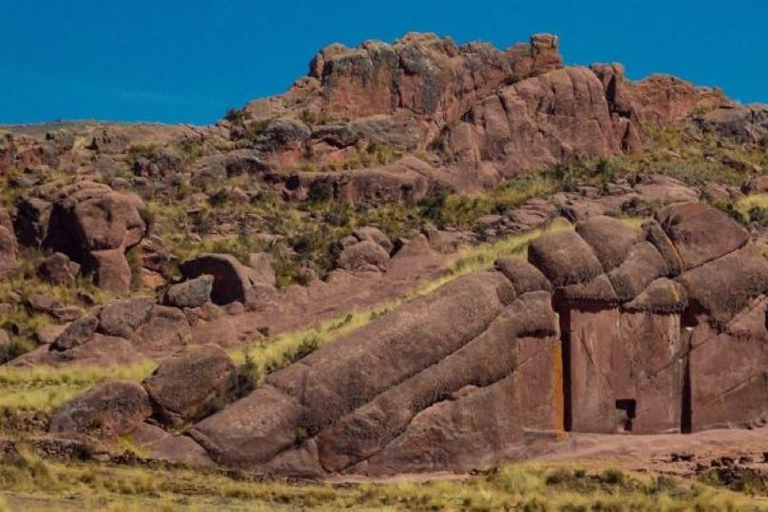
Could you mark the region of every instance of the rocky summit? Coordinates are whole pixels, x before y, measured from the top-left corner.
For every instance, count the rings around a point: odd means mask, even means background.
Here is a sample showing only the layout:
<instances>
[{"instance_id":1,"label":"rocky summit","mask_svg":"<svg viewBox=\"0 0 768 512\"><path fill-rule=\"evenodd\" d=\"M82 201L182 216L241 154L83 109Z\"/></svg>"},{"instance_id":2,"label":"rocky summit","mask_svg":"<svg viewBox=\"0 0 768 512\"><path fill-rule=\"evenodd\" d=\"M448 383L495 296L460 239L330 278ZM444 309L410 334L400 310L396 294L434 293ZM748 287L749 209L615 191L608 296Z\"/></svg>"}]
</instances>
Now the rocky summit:
<instances>
[{"instance_id":1,"label":"rocky summit","mask_svg":"<svg viewBox=\"0 0 768 512\"><path fill-rule=\"evenodd\" d=\"M287 92L231 110L214 126L72 122L0 127L0 388L19 399L0 401L0 458L20 451L23 444L44 458L207 468L306 478L376 477L410 473L469 472L516 460L555 457L595 439L606 446L636 437L675 435L677 444L713 429L753 429L764 438L768 408L768 106L739 104L717 90L659 74L633 82L619 63L565 66L556 36L541 33L506 49L412 32L391 44L370 40L353 49L337 44L321 49Z\"/></svg>"}]
</instances>

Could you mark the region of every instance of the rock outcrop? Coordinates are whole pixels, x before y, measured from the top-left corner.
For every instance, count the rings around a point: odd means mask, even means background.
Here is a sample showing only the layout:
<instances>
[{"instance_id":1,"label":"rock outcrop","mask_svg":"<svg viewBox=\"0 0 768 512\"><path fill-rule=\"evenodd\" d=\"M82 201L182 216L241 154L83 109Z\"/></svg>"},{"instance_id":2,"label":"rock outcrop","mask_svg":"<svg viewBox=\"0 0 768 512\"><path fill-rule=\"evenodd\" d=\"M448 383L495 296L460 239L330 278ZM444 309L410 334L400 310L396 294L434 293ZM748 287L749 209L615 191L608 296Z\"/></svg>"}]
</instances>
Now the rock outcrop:
<instances>
[{"instance_id":1,"label":"rock outcrop","mask_svg":"<svg viewBox=\"0 0 768 512\"><path fill-rule=\"evenodd\" d=\"M238 383L237 370L227 354L218 346L209 344L191 346L163 361L155 372L143 382L153 406L154 414L162 423L180 427L186 422L195 421L223 407L230 398Z\"/></svg>"},{"instance_id":2,"label":"rock outcrop","mask_svg":"<svg viewBox=\"0 0 768 512\"><path fill-rule=\"evenodd\" d=\"M138 383L119 381L102 382L83 395L69 402L55 411L50 421L49 431L58 434L83 434L98 439L113 439L134 431L151 413L150 403L146 392Z\"/></svg>"},{"instance_id":3,"label":"rock outcrop","mask_svg":"<svg viewBox=\"0 0 768 512\"><path fill-rule=\"evenodd\" d=\"M55 182L41 191L44 198L27 198L20 203L16 224L17 231L26 233L21 242L30 245L40 243L46 248L62 253L81 266L85 274L92 276L95 284L104 289L123 295L130 290L132 271L124 253L139 243L145 234L147 227L141 213L144 207L143 202L134 194L114 191L109 186L89 181L79 181L63 187Z\"/></svg>"},{"instance_id":4,"label":"rock outcrop","mask_svg":"<svg viewBox=\"0 0 768 512\"><path fill-rule=\"evenodd\" d=\"M262 282L259 273L255 270L239 262L234 256L226 254L202 254L181 264L180 269L185 278L194 279L204 275L213 276L213 283L210 298L216 304L225 305L235 301L246 302L250 291L258 285L272 287L269 284Z\"/></svg>"},{"instance_id":5,"label":"rock outcrop","mask_svg":"<svg viewBox=\"0 0 768 512\"><path fill-rule=\"evenodd\" d=\"M575 229L546 235L531 243L527 261L511 258L500 259L493 270L466 275L381 317L267 377L261 388L195 424L187 433L217 464L255 468L272 473L311 476L345 473L376 475L418 471L466 470L525 453L530 443L559 432L634 433L687 432L721 426L751 425L768 419L768 333L765 322L768 286L768 263L745 237L742 228L723 213L706 206L683 204L664 208L640 228L598 215ZM177 388L167 394L176 401L186 396ZM187 354L165 365L188 364ZM211 377L210 385L223 382Z\"/></svg>"}]
</instances>

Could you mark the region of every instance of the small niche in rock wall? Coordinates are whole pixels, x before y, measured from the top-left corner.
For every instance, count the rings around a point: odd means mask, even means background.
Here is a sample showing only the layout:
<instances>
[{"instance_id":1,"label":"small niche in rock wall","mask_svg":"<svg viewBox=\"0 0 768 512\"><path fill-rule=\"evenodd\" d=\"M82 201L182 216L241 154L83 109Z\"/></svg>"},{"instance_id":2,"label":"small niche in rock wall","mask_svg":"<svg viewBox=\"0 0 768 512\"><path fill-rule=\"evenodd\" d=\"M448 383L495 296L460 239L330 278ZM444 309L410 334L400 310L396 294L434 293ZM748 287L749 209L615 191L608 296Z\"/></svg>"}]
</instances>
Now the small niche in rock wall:
<instances>
[{"instance_id":1,"label":"small niche in rock wall","mask_svg":"<svg viewBox=\"0 0 768 512\"><path fill-rule=\"evenodd\" d=\"M618 433L631 433L632 429L632 423L635 417L636 411L636 399L620 399L615 401L616 425L616 429Z\"/></svg>"}]
</instances>

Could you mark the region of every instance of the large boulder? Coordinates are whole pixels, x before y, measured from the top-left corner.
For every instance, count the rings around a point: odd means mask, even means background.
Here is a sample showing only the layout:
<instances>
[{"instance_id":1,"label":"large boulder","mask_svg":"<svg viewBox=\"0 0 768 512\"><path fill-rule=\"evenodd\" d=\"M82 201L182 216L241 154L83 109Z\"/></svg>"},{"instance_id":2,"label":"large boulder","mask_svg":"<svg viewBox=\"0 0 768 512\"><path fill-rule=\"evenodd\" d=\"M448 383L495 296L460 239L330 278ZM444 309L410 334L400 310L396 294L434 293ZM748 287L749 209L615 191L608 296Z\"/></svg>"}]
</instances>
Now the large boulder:
<instances>
[{"instance_id":1,"label":"large boulder","mask_svg":"<svg viewBox=\"0 0 768 512\"><path fill-rule=\"evenodd\" d=\"M529 261L541 271L555 287L589 281L603 273L602 265L591 248L579 234L572 232L546 233L531 243L528 254Z\"/></svg>"},{"instance_id":2,"label":"large boulder","mask_svg":"<svg viewBox=\"0 0 768 512\"><path fill-rule=\"evenodd\" d=\"M606 273L619 265L625 260L631 249L641 239L641 233L618 219L605 216L594 216L577 226L576 231L592 248Z\"/></svg>"},{"instance_id":3,"label":"large boulder","mask_svg":"<svg viewBox=\"0 0 768 512\"><path fill-rule=\"evenodd\" d=\"M93 274L95 283L102 288L118 293L128 293L131 282L131 269L125 256L126 251L140 242L148 228L142 216L144 204L135 194L118 192L105 185L87 181L80 181L67 186L50 187L48 194L53 201L46 237L43 243L46 247L65 254L75 261L81 263L86 273Z\"/></svg>"},{"instance_id":4,"label":"large boulder","mask_svg":"<svg viewBox=\"0 0 768 512\"><path fill-rule=\"evenodd\" d=\"M352 49L336 44L323 48L314 58L310 66L310 77L318 81L318 94L323 112L342 118L357 118L370 116L392 114L400 109L439 124L436 133L447 123L456 121L475 102L503 85L534 74L539 74L562 66L556 37L544 34L533 36L528 44L519 44L503 52L489 45L476 43L458 46L448 38L441 39L432 34L411 33L391 45L379 42L367 42L357 48ZM255 112L261 106L258 102L248 107Z\"/></svg>"},{"instance_id":5,"label":"large boulder","mask_svg":"<svg viewBox=\"0 0 768 512\"><path fill-rule=\"evenodd\" d=\"M387 390L370 402L343 417L317 438L321 464L330 471L340 471L384 450L405 431L407 436L413 434L413 422L420 413L441 402L443 397L456 393L468 386L476 387L476 393L501 381L528 365L536 366L537 356L552 364L554 337L558 331L557 318L551 306L551 295L546 292L541 291L531 293L507 306L484 332L436 364ZM553 394L559 392L548 383L537 380L523 395L530 401L525 406L536 407L540 400L543 407L547 401L551 412L558 406ZM449 446L454 443L440 437L423 436L419 439L428 446L427 452L441 451L460 452L463 458L470 458L475 447L463 446L459 449ZM494 415L489 402L479 401L469 408L479 416ZM527 418L526 411L520 410L515 413L522 424ZM496 425L511 436L515 429L508 429L509 425ZM550 428L553 415L542 422ZM488 442L504 444L501 440L492 437ZM466 434L479 437L479 433L471 433L471 427ZM525 340L530 336L542 339ZM515 379L518 385L522 385L522 380ZM427 428L440 429L433 424ZM538 387L540 395L533 390Z\"/></svg>"},{"instance_id":6,"label":"large boulder","mask_svg":"<svg viewBox=\"0 0 768 512\"><path fill-rule=\"evenodd\" d=\"M511 281L518 296L533 291L551 291L552 287L550 283L540 270L524 260L512 257L503 257L494 262L494 268L500 272Z\"/></svg>"},{"instance_id":7,"label":"large boulder","mask_svg":"<svg viewBox=\"0 0 768 512\"><path fill-rule=\"evenodd\" d=\"M673 243L682 260L685 269L691 269L735 251L746 244L750 237L746 230L726 214L705 204L697 203L670 206L657 212L656 219Z\"/></svg>"},{"instance_id":8,"label":"large boulder","mask_svg":"<svg viewBox=\"0 0 768 512\"><path fill-rule=\"evenodd\" d=\"M74 284L80 269L80 264L74 262L65 254L58 252L45 259L40 265L38 269L38 275L43 279L57 285L70 286Z\"/></svg>"},{"instance_id":9,"label":"large boulder","mask_svg":"<svg viewBox=\"0 0 768 512\"><path fill-rule=\"evenodd\" d=\"M748 246L742 249L688 271L678 277L678 282L685 288L690 302L699 306L716 322L727 323L755 297L768 290L768 261L755 246Z\"/></svg>"},{"instance_id":10,"label":"large boulder","mask_svg":"<svg viewBox=\"0 0 768 512\"><path fill-rule=\"evenodd\" d=\"M84 265L92 275L94 284L103 289L119 295L124 295L130 292L133 275L132 270L128 261L125 256L123 249L113 249L115 250L94 251L90 253Z\"/></svg>"},{"instance_id":11,"label":"large boulder","mask_svg":"<svg viewBox=\"0 0 768 512\"><path fill-rule=\"evenodd\" d=\"M210 275L202 275L202 276L171 286L167 291L165 297L165 303L171 306L181 308L193 308L201 306L209 300L213 289L214 281L214 277Z\"/></svg>"},{"instance_id":12,"label":"large boulder","mask_svg":"<svg viewBox=\"0 0 768 512\"><path fill-rule=\"evenodd\" d=\"M300 172L289 176L285 183L285 195L292 200L331 201L349 204L368 204L375 205L392 202L403 202L414 203L426 197L432 187L429 177L438 171L427 163L414 157L407 157L392 164L377 167L349 170L321 172Z\"/></svg>"},{"instance_id":13,"label":"large boulder","mask_svg":"<svg viewBox=\"0 0 768 512\"><path fill-rule=\"evenodd\" d=\"M151 413L149 398L142 386L134 382L118 381L101 382L84 394L66 403L53 412L49 426L49 432L60 434L84 434L99 439L113 439L131 432L143 422Z\"/></svg>"},{"instance_id":14,"label":"large boulder","mask_svg":"<svg viewBox=\"0 0 768 512\"><path fill-rule=\"evenodd\" d=\"M723 135L734 138L742 143L759 143L768 133L768 106L753 103L752 105L729 105L716 108L698 117L696 121L705 129Z\"/></svg>"},{"instance_id":15,"label":"large boulder","mask_svg":"<svg viewBox=\"0 0 768 512\"><path fill-rule=\"evenodd\" d=\"M126 338L130 338L140 326L147 322L155 307L155 303L153 299L137 297L136 298L114 301L107 304L102 308L99 314L99 322L98 327L100 332L109 336L114 336Z\"/></svg>"},{"instance_id":16,"label":"large boulder","mask_svg":"<svg viewBox=\"0 0 768 512\"><path fill-rule=\"evenodd\" d=\"M353 234L359 241L369 241L374 242L379 245L390 255L394 249L394 245L387 235L377 228L372 226L366 226L355 230Z\"/></svg>"},{"instance_id":17,"label":"large boulder","mask_svg":"<svg viewBox=\"0 0 768 512\"><path fill-rule=\"evenodd\" d=\"M268 253L261 252L257 253L250 253L248 259L248 266L255 271L257 279L260 282L270 286L275 286L277 281L275 272L273 265L272 256Z\"/></svg>"},{"instance_id":18,"label":"large boulder","mask_svg":"<svg viewBox=\"0 0 768 512\"><path fill-rule=\"evenodd\" d=\"M629 311L643 311L663 314L682 313L688 305L687 294L684 288L677 282L667 278L660 278L655 280L631 301L623 305L623 308Z\"/></svg>"},{"instance_id":19,"label":"large boulder","mask_svg":"<svg viewBox=\"0 0 768 512\"><path fill-rule=\"evenodd\" d=\"M218 345L209 344L190 346L175 355L163 360L155 372L143 382L152 402L155 416L164 423L174 426L179 426L187 422L197 420L223 407L230 398L237 385L238 379L237 369L227 354Z\"/></svg>"},{"instance_id":20,"label":"large boulder","mask_svg":"<svg viewBox=\"0 0 768 512\"><path fill-rule=\"evenodd\" d=\"M53 206L50 201L41 198L33 197L23 197L16 203L16 215L14 219L14 226L19 242L26 246L36 246L42 243L46 237L47 233L50 215Z\"/></svg>"},{"instance_id":21,"label":"large boulder","mask_svg":"<svg viewBox=\"0 0 768 512\"><path fill-rule=\"evenodd\" d=\"M350 246L346 248L340 253L337 263L338 268L353 271L366 271L370 270L379 271L385 271L390 258L388 252L379 244L375 242L366 240Z\"/></svg>"},{"instance_id":22,"label":"large boulder","mask_svg":"<svg viewBox=\"0 0 768 512\"><path fill-rule=\"evenodd\" d=\"M225 305L235 301L243 302L248 291L260 282L258 274L252 269L244 265L233 256L226 254L201 254L182 263L179 268L184 277L188 279L193 279L203 275L211 275L214 279L211 294L211 300L217 305Z\"/></svg>"},{"instance_id":23,"label":"large boulder","mask_svg":"<svg viewBox=\"0 0 768 512\"><path fill-rule=\"evenodd\" d=\"M608 276L619 299L623 302L631 300L641 293L651 282L660 277L665 277L668 273L666 263L661 255L651 243L644 241L632 246L626 258L620 265L610 272Z\"/></svg>"},{"instance_id":24,"label":"large boulder","mask_svg":"<svg viewBox=\"0 0 768 512\"><path fill-rule=\"evenodd\" d=\"M69 350L75 347L86 343L91 340L99 324L98 318L92 315L85 315L72 322L66 328L51 346L51 350L64 351Z\"/></svg>"}]
</instances>

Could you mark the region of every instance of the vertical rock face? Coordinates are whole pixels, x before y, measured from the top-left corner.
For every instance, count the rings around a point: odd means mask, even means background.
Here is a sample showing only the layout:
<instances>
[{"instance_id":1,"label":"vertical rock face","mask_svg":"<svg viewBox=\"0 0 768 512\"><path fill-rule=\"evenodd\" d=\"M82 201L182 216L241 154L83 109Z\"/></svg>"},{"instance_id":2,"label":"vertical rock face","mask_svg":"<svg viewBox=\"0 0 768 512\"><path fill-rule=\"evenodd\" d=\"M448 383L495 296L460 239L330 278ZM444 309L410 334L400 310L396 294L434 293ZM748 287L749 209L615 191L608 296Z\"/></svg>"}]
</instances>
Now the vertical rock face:
<instances>
[{"instance_id":1,"label":"vertical rock face","mask_svg":"<svg viewBox=\"0 0 768 512\"><path fill-rule=\"evenodd\" d=\"M655 220L644 225L642 234L616 221L595 217L577 227L577 234L557 234L533 242L528 256L555 284L556 309L560 315L566 379L566 426L574 431L608 433L613 432L654 433L691 430L752 423L766 415L766 372L767 368L764 293L768 288L768 262L749 243L745 230L724 213L702 204L682 204L659 210ZM589 260L583 245L573 236L584 238L603 266L604 275L590 279L590 272L565 272L577 262Z\"/></svg>"},{"instance_id":2,"label":"vertical rock face","mask_svg":"<svg viewBox=\"0 0 768 512\"><path fill-rule=\"evenodd\" d=\"M681 344L679 315L659 314L648 312L623 312L618 308L588 308L575 303L567 315L568 331L563 334L568 345L570 390L570 429L579 432L615 433L624 431L636 433L655 433L679 431L681 423L682 363L679 359Z\"/></svg>"}]
</instances>

